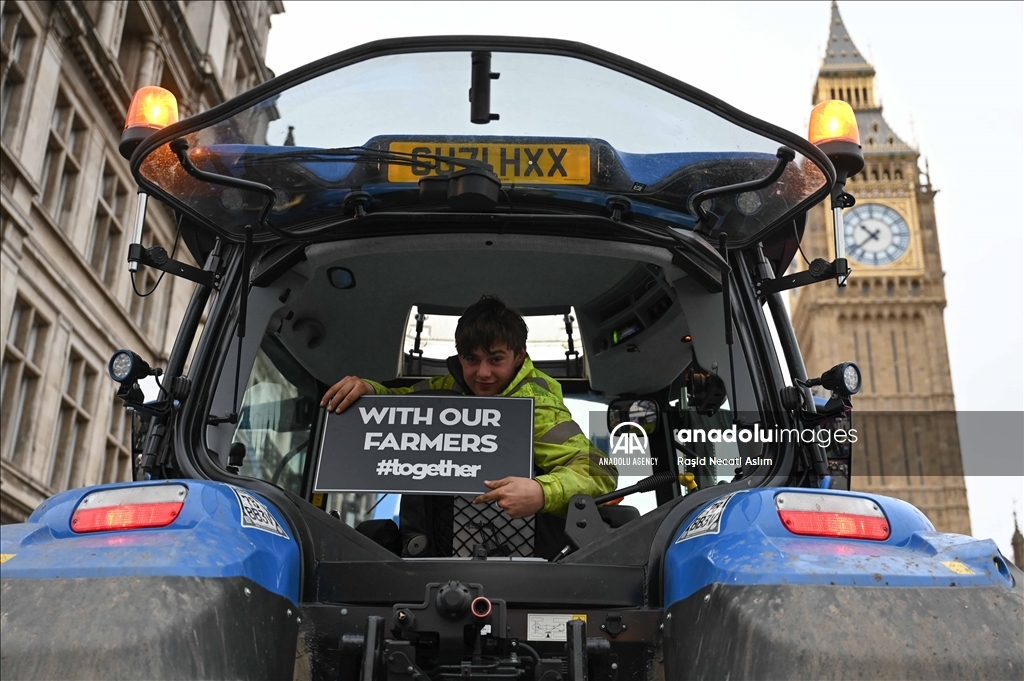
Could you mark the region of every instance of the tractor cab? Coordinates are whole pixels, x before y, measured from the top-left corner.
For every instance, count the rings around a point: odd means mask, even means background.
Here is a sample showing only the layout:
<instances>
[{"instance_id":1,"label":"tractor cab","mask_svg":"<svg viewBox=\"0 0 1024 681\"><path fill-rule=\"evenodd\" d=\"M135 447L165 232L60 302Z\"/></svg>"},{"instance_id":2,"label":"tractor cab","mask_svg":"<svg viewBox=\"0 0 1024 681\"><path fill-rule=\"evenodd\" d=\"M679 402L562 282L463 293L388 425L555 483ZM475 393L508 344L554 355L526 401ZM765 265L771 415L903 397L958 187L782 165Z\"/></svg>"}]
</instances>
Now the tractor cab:
<instances>
[{"instance_id":1,"label":"tractor cab","mask_svg":"<svg viewBox=\"0 0 1024 681\"><path fill-rule=\"evenodd\" d=\"M320 62L143 139L131 158L142 191L177 210L192 255L216 276L214 299L189 371L190 393L173 418L182 448L149 440L138 475L218 479L266 495L298 525L308 528L302 585L313 628L327 627L341 602L353 613L342 627L353 639L339 647L341 668L365 665L372 646L438 678L482 654L501 667L519 645L535 647L534 676L572 639L558 618L554 642L511 631L509 623L566 610L603 622L599 609L636 609L617 616L643 630L660 590L658 570L666 518L728 491L802 479L816 483L846 461L805 460L792 442L763 442L751 435L792 426L801 410L783 404L780 391L793 384L771 341L782 307L756 291L785 273L801 236L805 211L833 191L836 171L823 152L805 140L756 120L670 78L604 53L545 41L484 38L386 42ZM369 461L370 470L327 473L328 463L363 456L319 405L326 388L350 374L404 389L449 371L454 321L481 295L496 295L528 319L530 361L553 380L583 433L616 477L609 495L573 499L543 551L540 529L505 530L499 517L484 524L449 495L413 494L415 465L444 465L432 452L396 450ZM432 508L429 536L405 532L404 517L416 503ZM614 448L620 422L636 423L645 437L638 449ZM642 644L616 653L630 666L641 665ZM688 434L718 429L725 437L690 441ZM805 406L800 388L789 387L794 404ZM376 616L393 638L378 639Z\"/></svg>"}]
</instances>

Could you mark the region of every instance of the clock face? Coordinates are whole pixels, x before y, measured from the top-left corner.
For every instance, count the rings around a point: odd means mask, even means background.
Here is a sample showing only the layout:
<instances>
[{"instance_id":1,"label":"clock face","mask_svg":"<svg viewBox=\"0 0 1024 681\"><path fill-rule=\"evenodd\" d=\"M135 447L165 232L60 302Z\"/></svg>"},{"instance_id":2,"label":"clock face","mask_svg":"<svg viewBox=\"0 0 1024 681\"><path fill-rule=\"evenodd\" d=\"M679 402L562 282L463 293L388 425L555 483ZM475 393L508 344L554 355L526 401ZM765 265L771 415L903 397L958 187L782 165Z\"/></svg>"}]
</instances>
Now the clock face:
<instances>
[{"instance_id":1,"label":"clock face","mask_svg":"<svg viewBox=\"0 0 1024 681\"><path fill-rule=\"evenodd\" d=\"M847 254L857 262L868 266L881 266L893 263L906 253L909 246L910 236L908 225L899 213L887 206L876 204L862 204L854 207L844 215L844 237Z\"/></svg>"}]
</instances>

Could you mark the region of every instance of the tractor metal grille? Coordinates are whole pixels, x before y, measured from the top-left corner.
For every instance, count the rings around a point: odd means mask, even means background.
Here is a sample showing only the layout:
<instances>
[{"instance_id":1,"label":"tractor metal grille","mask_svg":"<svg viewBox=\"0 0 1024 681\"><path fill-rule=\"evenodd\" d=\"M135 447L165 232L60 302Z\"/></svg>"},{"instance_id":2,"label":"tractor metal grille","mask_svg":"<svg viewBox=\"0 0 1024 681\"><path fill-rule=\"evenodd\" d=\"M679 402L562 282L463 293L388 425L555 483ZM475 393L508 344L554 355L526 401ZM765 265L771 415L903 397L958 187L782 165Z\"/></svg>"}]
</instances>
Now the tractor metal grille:
<instances>
[{"instance_id":1,"label":"tractor metal grille","mask_svg":"<svg viewBox=\"0 0 1024 681\"><path fill-rule=\"evenodd\" d=\"M503 556L532 557L534 553L535 527L535 515L520 519L512 519L493 502L483 505L473 505L471 496L454 496L451 525L447 525L452 537L451 556L473 556L474 545L484 545L488 556Z\"/></svg>"}]
</instances>

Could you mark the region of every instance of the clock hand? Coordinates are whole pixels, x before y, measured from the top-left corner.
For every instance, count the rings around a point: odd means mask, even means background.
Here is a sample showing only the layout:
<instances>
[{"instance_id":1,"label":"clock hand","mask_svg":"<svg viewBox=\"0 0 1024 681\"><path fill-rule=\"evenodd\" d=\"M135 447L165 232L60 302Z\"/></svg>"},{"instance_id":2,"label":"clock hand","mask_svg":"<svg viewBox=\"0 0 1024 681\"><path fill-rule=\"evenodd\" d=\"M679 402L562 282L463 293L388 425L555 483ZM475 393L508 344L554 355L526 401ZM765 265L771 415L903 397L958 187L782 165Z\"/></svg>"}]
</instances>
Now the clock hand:
<instances>
[{"instance_id":1,"label":"clock hand","mask_svg":"<svg viewBox=\"0 0 1024 681\"><path fill-rule=\"evenodd\" d=\"M865 227L864 226L864 231L868 233L868 237L854 247L861 248L869 241L872 240L878 240L878 236L880 229L876 230L873 232Z\"/></svg>"}]
</instances>

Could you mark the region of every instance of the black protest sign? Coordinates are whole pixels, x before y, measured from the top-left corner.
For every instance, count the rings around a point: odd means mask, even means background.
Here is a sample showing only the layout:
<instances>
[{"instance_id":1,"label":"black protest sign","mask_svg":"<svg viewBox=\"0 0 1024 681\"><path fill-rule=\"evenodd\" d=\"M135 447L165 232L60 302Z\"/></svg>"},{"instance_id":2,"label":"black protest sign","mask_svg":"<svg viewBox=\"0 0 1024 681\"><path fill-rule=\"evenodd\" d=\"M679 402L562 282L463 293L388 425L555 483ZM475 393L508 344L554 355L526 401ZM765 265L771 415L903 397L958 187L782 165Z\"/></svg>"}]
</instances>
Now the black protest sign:
<instances>
[{"instance_id":1,"label":"black protest sign","mask_svg":"<svg viewBox=\"0 0 1024 681\"><path fill-rule=\"evenodd\" d=\"M433 494L475 494L487 491L483 480L497 480L508 476L533 477L533 400L528 398L421 396L362 396L340 415L329 411L325 419L314 485L314 492L383 492Z\"/></svg>"}]
</instances>

